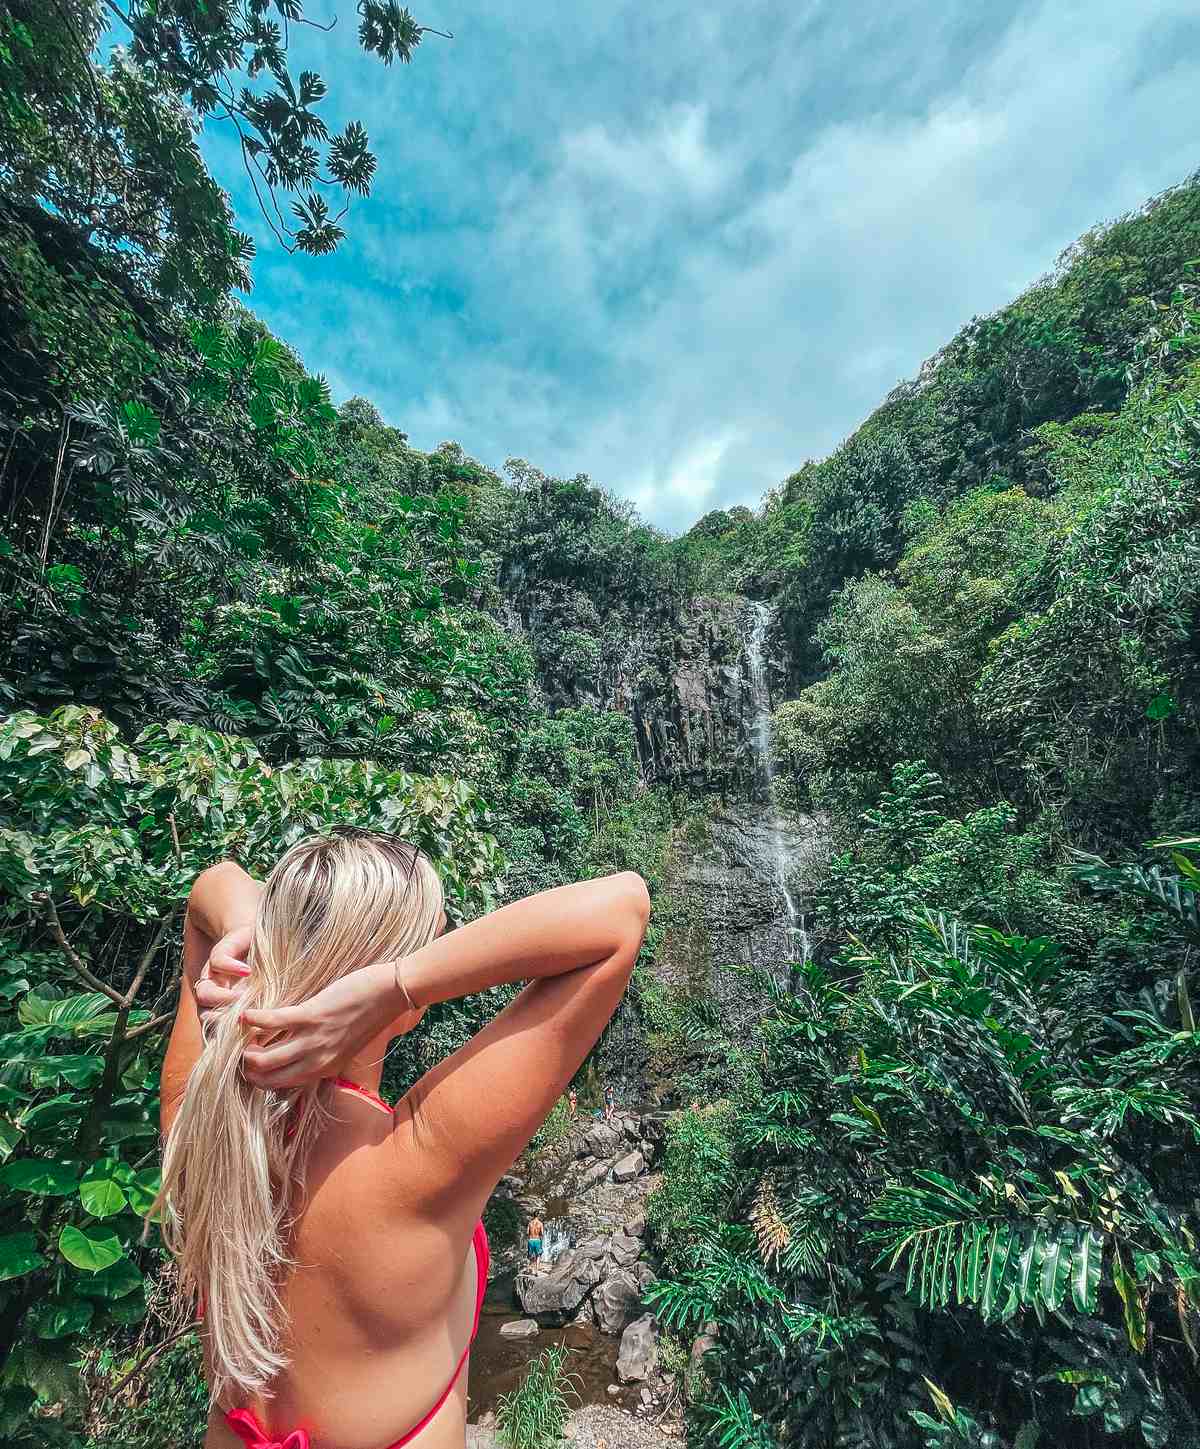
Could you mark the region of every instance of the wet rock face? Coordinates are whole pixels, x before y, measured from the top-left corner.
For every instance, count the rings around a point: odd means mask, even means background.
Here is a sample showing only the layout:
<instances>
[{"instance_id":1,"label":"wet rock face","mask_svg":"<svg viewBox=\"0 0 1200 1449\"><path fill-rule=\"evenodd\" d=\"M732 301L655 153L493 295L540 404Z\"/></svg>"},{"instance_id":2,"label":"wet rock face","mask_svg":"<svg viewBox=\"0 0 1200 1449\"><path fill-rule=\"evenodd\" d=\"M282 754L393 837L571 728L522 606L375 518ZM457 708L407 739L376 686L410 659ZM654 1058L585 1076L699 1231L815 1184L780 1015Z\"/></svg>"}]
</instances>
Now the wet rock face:
<instances>
[{"instance_id":1,"label":"wet rock face","mask_svg":"<svg viewBox=\"0 0 1200 1449\"><path fill-rule=\"evenodd\" d=\"M755 606L743 598L699 596L658 602L638 615L637 624L618 640L608 639L595 656L576 655L562 647L565 605L553 592L525 593L523 580L515 576L504 583L510 593L505 622L522 630L530 640L544 693L552 707L587 707L620 711L631 718L646 779L742 797L761 794L762 784L754 750L756 703L745 654ZM788 670L785 640L774 625L765 640L765 668L770 690L781 700ZM572 618L574 630L603 636L603 619Z\"/></svg>"},{"instance_id":2,"label":"wet rock face","mask_svg":"<svg viewBox=\"0 0 1200 1449\"><path fill-rule=\"evenodd\" d=\"M567 1250L548 1272L528 1268L519 1273L516 1282L516 1293L525 1312L548 1326L559 1326L569 1323L601 1279L603 1272L603 1259Z\"/></svg>"},{"instance_id":3,"label":"wet rock face","mask_svg":"<svg viewBox=\"0 0 1200 1449\"><path fill-rule=\"evenodd\" d=\"M620 1183L634 1181L646 1168L645 1158L641 1152L637 1151L629 1154L619 1160L613 1165L612 1172L613 1181Z\"/></svg>"},{"instance_id":4,"label":"wet rock face","mask_svg":"<svg viewBox=\"0 0 1200 1449\"><path fill-rule=\"evenodd\" d=\"M593 1308L598 1326L606 1333L619 1333L641 1304L641 1289L637 1276L626 1269L619 1269L604 1280L593 1298Z\"/></svg>"},{"instance_id":5,"label":"wet rock face","mask_svg":"<svg viewBox=\"0 0 1200 1449\"><path fill-rule=\"evenodd\" d=\"M739 966L773 970L780 982L786 979L789 963L803 956L784 890L785 879L790 885L793 904L802 913L807 907L806 890L815 859L826 850L826 833L819 821L803 817L781 818L765 805L731 802L710 811L701 830L694 832L672 862L668 888L673 898L684 906L685 925L672 929L655 966L659 977L673 986L709 996L716 1001L730 1030L748 1029L761 1015L764 1003L752 984L727 968Z\"/></svg>"}]
</instances>

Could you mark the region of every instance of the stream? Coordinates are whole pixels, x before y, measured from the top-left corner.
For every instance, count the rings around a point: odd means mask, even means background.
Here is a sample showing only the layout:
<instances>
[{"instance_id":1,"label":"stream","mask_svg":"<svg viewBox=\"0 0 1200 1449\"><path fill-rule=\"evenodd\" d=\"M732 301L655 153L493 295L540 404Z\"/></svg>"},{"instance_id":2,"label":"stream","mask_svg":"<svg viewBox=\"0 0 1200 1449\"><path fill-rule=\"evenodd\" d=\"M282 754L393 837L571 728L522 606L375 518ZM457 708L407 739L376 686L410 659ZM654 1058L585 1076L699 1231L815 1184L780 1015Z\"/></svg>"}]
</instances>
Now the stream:
<instances>
[{"instance_id":1,"label":"stream","mask_svg":"<svg viewBox=\"0 0 1200 1449\"><path fill-rule=\"evenodd\" d=\"M589 1324L573 1324L563 1328L543 1328L536 1338L515 1340L501 1337L500 1325L525 1317L514 1295L515 1272L499 1275L489 1283L478 1335L471 1353L468 1387L468 1422L473 1423L496 1409L499 1398L518 1387L530 1362L552 1344L564 1344L570 1349L569 1371L579 1376L576 1384L581 1404L613 1404L631 1409L637 1406L640 1384L621 1385L619 1395L607 1392L616 1379L616 1364L620 1343L619 1335L605 1335Z\"/></svg>"}]
</instances>

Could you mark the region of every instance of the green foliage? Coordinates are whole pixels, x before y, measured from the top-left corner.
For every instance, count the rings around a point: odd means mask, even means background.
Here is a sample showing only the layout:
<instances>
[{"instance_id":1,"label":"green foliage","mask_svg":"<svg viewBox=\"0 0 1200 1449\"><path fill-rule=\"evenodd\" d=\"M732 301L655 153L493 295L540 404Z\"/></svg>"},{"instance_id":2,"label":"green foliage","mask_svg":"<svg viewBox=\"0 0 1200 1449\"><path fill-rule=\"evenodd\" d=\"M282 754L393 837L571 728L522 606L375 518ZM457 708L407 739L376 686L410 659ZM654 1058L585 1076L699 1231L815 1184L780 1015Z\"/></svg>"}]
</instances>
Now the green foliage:
<instances>
[{"instance_id":1,"label":"green foliage","mask_svg":"<svg viewBox=\"0 0 1200 1449\"><path fill-rule=\"evenodd\" d=\"M1006 794L1026 816L1052 812L1061 831L1102 848L1184 824L1193 808L1200 657L1197 653L1197 441L1200 378L1186 370L1166 384L1159 376L1100 427L1094 418L1040 429L1033 447L1054 500L1038 500L1014 489L972 494L915 526L894 578L872 573L844 587L817 633L829 666L827 675L777 712L775 732L785 799L819 804L845 818L875 799L897 759L925 758L960 800Z\"/></svg>"},{"instance_id":2,"label":"green foliage","mask_svg":"<svg viewBox=\"0 0 1200 1449\"><path fill-rule=\"evenodd\" d=\"M201 1442L208 1420L208 1395L203 1373L203 1360L198 1336L190 1335L164 1351L114 1393L140 1361L111 1343L91 1350L85 1369L93 1410L83 1441L84 1449L158 1449L164 1442L183 1446Z\"/></svg>"},{"instance_id":3,"label":"green foliage","mask_svg":"<svg viewBox=\"0 0 1200 1449\"><path fill-rule=\"evenodd\" d=\"M340 223L352 195L367 195L377 165L359 121L332 135L317 109L328 89L316 72L289 73L289 26L308 23L300 0L271 5L251 0L213 6L131 0L69 0L50 6L16 0L0 23L0 176L10 196L44 206L167 297L209 304L235 285L248 286L245 265L254 252L250 238L234 230L227 196L206 170L195 139L200 128L215 123L232 131L264 219L286 250L318 255L334 250L345 233ZM425 32L406 10L382 0L358 3L360 46L390 65L396 58L407 63ZM101 62L96 50L115 18L121 43Z\"/></svg>"},{"instance_id":4,"label":"green foliage","mask_svg":"<svg viewBox=\"0 0 1200 1449\"><path fill-rule=\"evenodd\" d=\"M203 867L230 856L261 874L289 842L335 822L351 822L394 831L422 846L441 870L451 914L461 919L484 908L498 890L500 857L479 799L464 781L418 777L367 762L307 759L273 767L250 742L175 723L150 726L132 743L96 710L69 704L47 718L20 711L0 722L0 909L4 932L0 955L0 1158L0 1281L0 1344L7 1355L20 1337L40 1345L87 1332L104 1341L145 1314L145 1285L157 1266L158 1249L144 1241L145 1218L157 1194L157 1059L179 983L178 929L190 884Z\"/></svg>"},{"instance_id":5,"label":"green foliage","mask_svg":"<svg viewBox=\"0 0 1200 1449\"><path fill-rule=\"evenodd\" d=\"M1035 1423L1048 1440L1087 1446L1093 1421L1122 1446L1190 1442L1200 1431L1192 1367L1200 1322L1196 1155L1200 1119L1192 977L1169 932L1189 930L1187 893L1197 868L1194 842L1177 844L1182 880L1146 890L1143 870L1087 867L1099 884L1148 899L1136 927L1159 945L1141 959L1143 989L1120 985L1100 965L1085 973L1050 939L908 911L903 891L881 911L878 893L852 891L853 858L840 864L844 930L866 925L877 946L859 936L826 968L807 965L791 992L780 991L757 1036L756 1075L729 1106L726 1151L716 1165L693 1142L695 1122L668 1151L663 1189L667 1274L650 1292L661 1316L684 1332L714 1318L721 1328L715 1395L696 1419L702 1443L743 1442L720 1434L768 1429L778 1443L1029 1445ZM912 766L868 820L863 870L888 848L907 848L892 877L901 882L934 853L948 822L930 804L937 780Z\"/></svg>"},{"instance_id":6,"label":"green foliage","mask_svg":"<svg viewBox=\"0 0 1200 1449\"><path fill-rule=\"evenodd\" d=\"M549 1348L531 1363L520 1385L510 1394L501 1396L497 1406L498 1440L507 1449L557 1449L574 1398L578 1401L577 1377L566 1368L569 1350L565 1346L557 1345Z\"/></svg>"},{"instance_id":7,"label":"green foliage","mask_svg":"<svg viewBox=\"0 0 1200 1449\"><path fill-rule=\"evenodd\" d=\"M573 1124L568 1101L564 1098L560 1098L535 1134L531 1146L534 1150L551 1149L564 1141L571 1133Z\"/></svg>"},{"instance_id":8,"label":"green foliage","mask_svg":"<svg viewBox=\"0 0 1200 1449\"><path fill-rule=\"evenodd\" d=\"M733 1190L732 1113L728 1105L699 1108L693 1107L671 1120L667 1128L661 1182L647 1200L646 1216L662 1261L668 1269L680 1265L703 1241L722 1216Z\"/></svg>"}]
</instances>

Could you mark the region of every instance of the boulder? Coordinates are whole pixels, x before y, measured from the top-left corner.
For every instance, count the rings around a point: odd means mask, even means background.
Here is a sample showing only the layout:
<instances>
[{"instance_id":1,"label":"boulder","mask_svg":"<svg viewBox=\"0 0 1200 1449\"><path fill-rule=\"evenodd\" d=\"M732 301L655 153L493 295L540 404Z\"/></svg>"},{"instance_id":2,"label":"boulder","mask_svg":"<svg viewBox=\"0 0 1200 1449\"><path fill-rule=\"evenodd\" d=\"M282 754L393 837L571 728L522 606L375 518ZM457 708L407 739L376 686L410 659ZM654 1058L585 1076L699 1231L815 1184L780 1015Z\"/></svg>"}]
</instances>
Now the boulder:
<instances>
[{"instance_id":1,"label":"boulder","mask_svg":"<svg viewBox=\"0 0 1200 1449\"><path fill-rule=\"evenodd\" d=\"M645 1167L645 1159L642 1152L635 1151L621 1158L613 1165L612 1174L614 1182L627 1182L635 1180L643 1171Z\"/></svg>"},{"instance_id":2,"label":"boulder","mask_svg":"<svg viewBox=\"0 0 1200 1449\"><path fill-rule=\"evenodd\" d=\"M657 1150L654 1144L647 1139L640 1142L639 1146L647 1164L653 1163Z\"/></svg>"},{"instance_id":3,"label":"boulder","mask_svg":"<svg viewBox=\"0 0 1200 1449\"><path fill-rule=\"evenodd\" d=\"M626 1269L619 1269L603 1280L593 1297L593 1306L598 1326L606 1333L616 1333L621 1331L640 1306L641 1293L637 1278Z\"/></svg>"},{"instance_id":4,"label":"boulder","mask_svg":"<svg viewBox=\"0 0 1200 1449\"><path fill-rule=\"evenodd\" d=\"M569 1322L601 1277L603 1263L597 1259L583 1258L575 1251L564 1252L548 1273L526 1268L517 1274L515 1291L525 1313L549 1325L561 1325Z\"/></svg>"},{"instance_id":5,"label":"boulder","mask_svg":"<svg viewBox=\"0 0 1200 1449\"><path fill-rule=\"evenodd\" d=\"M627 1236L623 1233L618 1233L608 1242L608 1253L618 1266L626 1267L637 1261L642 1249L642 1245L638 1239Z\"/></svg>"},{"instance_id":6,"label":"boulder","mask_svg":"<svg viewBox=\"0 0 1200 1449\"><path fill-rule=\"evenodd\" d=\"M622 1383L643 1382L650 1378L657 1366L658 1354L658 1338L655 1320L651 1314L646 1314L627 1325L622 1336L617 1361L617 1376Z\"/></svg>"},{"instance_id":7,"label":"boulder","mask_svg":"<svg viewBox=\"0 0 1200 1449\"><path fill-rule=\"evenodd\" d=\"M608 1253L610 1244L608 1239L601 1237L593 1237L579 1244L575 1249L575 1256L581 1260L602 1259Z\"/></svg>"},{"instance_id":8,"label":"boulder","mask_svg":"<svg viewBox=\"0 0 1200 1449\"><path fill-rule=\"evenodd\" d=\"M501 1178L497 1188L497 1193L502 1189L510 1195L517 1193L525 1186L525 1180L517 1175L509 1173Z\"/></svg>"},{"instance_id":9,"label":"boulder","mask_svg":"<svg viewBox=\"0 0 1200 1449\"><path fill-rule=\"evenodd\" d=\"M620 1134L616 1127L606 1123L599 1123L589 1131L585 1140L589 1152L597 1158L611 1157L616 1151L620 1142Z\"/></svg>"},{"instance_id":10,"label":"boulder","mask_svg":"<svg viewBox=\"0 0 1200 1449\"><path fill-rule=\"evenodd\" d=\"M626 1138L632 1142L638 1142L643 1135L640 1117L629 1115L620 1120L620 1128Z\"/></svg>"},{"instance_id":11,"label":"boulder","mask_svg":"<svg viewBox=\"0 0 1200 1449\"><path fill-rule=\"evenodd\" d=\"M632 1270L636 1277L641 1291L644 1295L646 1289L656 1280L653 1270L649 1264L643 1261L637 1263Z\"/></svg>"},{"instance_id":12,"label":"boulder","mask_svg":"<svg viewBox=\"0 0 1200 1449\"><path fill-rule=\"evenodd\" d=\"M538 1323L530 1318L503 1323L499 1329L500 1336L509 1339L528 1339L538 1336L540 1329Z\"/></svg>"},{"instance_id":13,"label":"boulder","mask_svg":"<svg viewBox=\"0 0 1200 1449\"><path fill-rule=\"evenodd\" d=\"M692 1344L689 1360L689 1378L693 1378L704 1369L704 1359L707 1353L716 1348L717 1342L715 1335L706 1332L695 1338Z\"/></svg>"},{"instance_id":14,"label":"boulder","mask_svg":"<svg viewBox=\"0 0 1200 1449\"><path fill-rule=\"evenodd\" d=\"M639 1216L629 1220L624 1224L623 1231L627 1236L640 1239L644 1236L646 1228L646 1221L644 1216Z\"/></svg>"},{"instance_id":15,"label":"boulder","mask_svg":"<svg viewBox=\"0 0 1200 1449\"><path fill-rule=\"evenodd\" d=\"M576 1190L576 1195L583 1196L596 1186L606 1180L613 1165L611 1158L595 1163L585 1169L581 1175Z\"/></svg>"}]
</instances>

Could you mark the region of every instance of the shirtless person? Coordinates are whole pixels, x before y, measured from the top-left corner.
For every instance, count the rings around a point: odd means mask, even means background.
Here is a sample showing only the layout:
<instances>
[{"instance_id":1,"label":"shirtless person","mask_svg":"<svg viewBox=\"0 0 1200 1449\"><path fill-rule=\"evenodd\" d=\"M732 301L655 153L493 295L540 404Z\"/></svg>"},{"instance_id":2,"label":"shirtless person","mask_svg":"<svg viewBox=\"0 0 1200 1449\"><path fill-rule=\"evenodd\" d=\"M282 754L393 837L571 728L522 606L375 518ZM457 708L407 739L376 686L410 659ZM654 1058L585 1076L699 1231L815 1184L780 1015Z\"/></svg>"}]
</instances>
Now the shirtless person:
<instances>
[{"instance_id":1,"label":"shirtless person","mask_svg":"<svg viewBox=\"0 0 1200 1449\"><path fill-rule=\"evenodd\" d=\"M540 1258L543 1245L544 1226L540 1218L534 1216L527 1226L527 1249L529 1262L534 1263Z\"/></svg>"}]
</instances>

